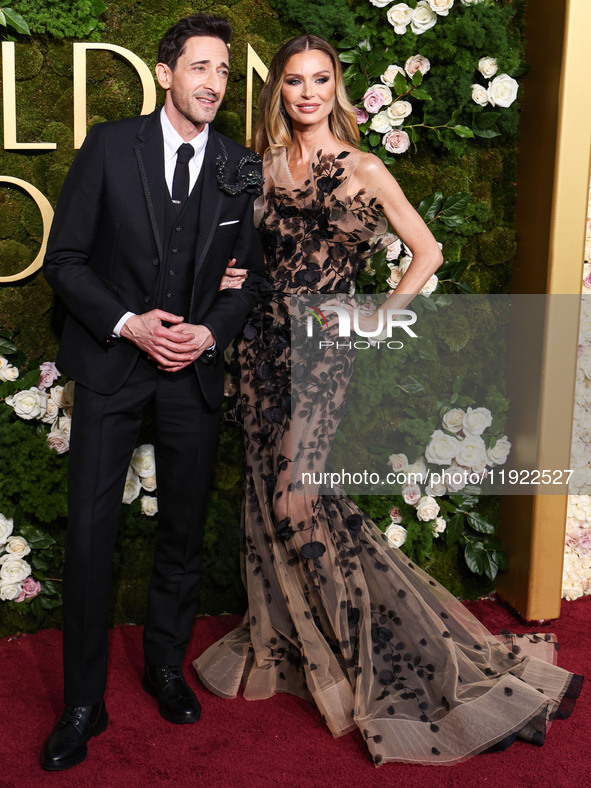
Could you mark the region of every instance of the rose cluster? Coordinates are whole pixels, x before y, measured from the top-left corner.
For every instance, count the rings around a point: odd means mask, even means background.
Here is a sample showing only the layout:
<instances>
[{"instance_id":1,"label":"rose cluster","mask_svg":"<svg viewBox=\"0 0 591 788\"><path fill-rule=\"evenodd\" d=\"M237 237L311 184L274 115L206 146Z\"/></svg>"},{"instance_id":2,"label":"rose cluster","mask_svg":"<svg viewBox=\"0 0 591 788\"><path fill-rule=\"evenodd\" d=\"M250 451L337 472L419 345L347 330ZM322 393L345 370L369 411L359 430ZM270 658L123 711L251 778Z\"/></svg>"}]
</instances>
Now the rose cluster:
<instances>
[{"instance_id":1,"label":"rose cluster","mask_svg":"<svg viewBox=\"0 0 591 788\"><path fill-rule=\"evenodd\" d=\"M420 0L414 8L405 3L398 3L390 7L387 12L387 21L393 26L395 34L404 35L409 27L411 31L417 35L421 35L436 25L438 18L447 16L454 4L454 0ZM369 0L373 5L379 7L384 7L391 4L392 0ZM465 6L474 5L484 1L482 0L459 0Z\"/></svg>"},{"instance_id":2,"label":"rose cluster","mask_svg":"<svg viewBox=\"0 0 591 788\"><path fill-rule=\"evenodd\" d=\"M408 269L412 261L413 256L411 250L396 237L388 246L386 252L386 260L391 273L386 282L390 288L389 294L395 291L404 275ZM437 276L433 274L421 289L420 294L424 296L430 296L436 289L439 281ZM439 249L442 249L442 244L438 242Z\"/></svg>"},{"instance_id":3,"label":"rose cluster","mask_svg":"<svg viewBox=\"0 0 591 788\"><path fill-rule=\"evenodd\" d=\"M47 435L47 441L50 448L61 454L67 452L69 448L71 421L74 393L74 381L69 381L64 386L52 384L59 378L60 374L53 362L44 362L40 367L40 375L37 384L29 389L22 390L5 398L6 404L12 407L17 416L25 420L38 420L50 426L50 430Z\"/></svg>"},{"instance_id":4,"label":"rose cluster","mask_svg":"<svg viewBox=\"0 0 591 788\"><path fill-rule=\"evenodd\" d=\"M0 382L14 381L18 378L19 374L18 368L10 364L4 356L0 354Z\"/></svg>"},{"instance_id":5,"label":"rose cluster","mask_svg":"<svg viewBox=\"0 0 591 788\"><path fill-rule=\"evenodd\" d=\"M130 504L139 496L141 491L154 492L157 486L154 447L150 444L142 444L134 450L126 478L123 497L123 503ZM157 497L149 495L143 495L140 501L142 513L147 516L153 516L158 512Z\"/></svg>"},{"instance_id":6,"label":"rose cluster","mask_svg":"<svg viewBox=\"0 0 591 788\"><path fill-rule=\"evenodd\" d=\"M0 600L20 602L37 596L41 590L41 584L32 577L30 564L23 559L32 551L29 545L23 537L13 535L13 521L0 514Z\"/></svg>"},{"instance_id":7,"label":"rose cluster","mask_svg":"<svg viewBox=\"0 0 591 788\"><path fill-rule=\"evenodd\" d=\"M496 107L509 107L516 100L518 91L518 82L506 73L495 76L498 70L497 58L486 56L479 59L478 70L482 76L490 80L487 87L477 83L472 84L472 100L481 107L489 105Z\"/></svg>"},{"instance_id":8,"label":"rose cluster","mask_svg":"<svg viewBox=\"0 0 591 788\"><path fill-rule=\"evenodd\" d=\"M591 594L591 496L585 495L571 495L568 502L565 549L562 582L562 596L568 600L572 600L587 594Z\"/></svg>"}]
</instances>

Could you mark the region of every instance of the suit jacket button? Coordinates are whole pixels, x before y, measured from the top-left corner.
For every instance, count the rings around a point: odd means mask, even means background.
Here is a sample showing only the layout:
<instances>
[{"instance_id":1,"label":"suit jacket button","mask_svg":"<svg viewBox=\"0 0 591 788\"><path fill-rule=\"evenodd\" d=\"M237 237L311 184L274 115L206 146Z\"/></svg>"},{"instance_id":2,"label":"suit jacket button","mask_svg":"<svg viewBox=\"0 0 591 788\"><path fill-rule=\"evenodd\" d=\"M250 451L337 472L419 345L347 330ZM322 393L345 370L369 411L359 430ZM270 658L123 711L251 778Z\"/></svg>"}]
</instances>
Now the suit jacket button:
<instances>
[{"instance_id":1,"label":"suit jacket button","mask_svg":"<svg viewBox=\"0 0 591 788\"><path fill-rule=\"evenodd\" d=\"M180 232L182 230L182 226L178 225L180 226L176 226L175 229L176 232Z\"/></svg>"},{"instance_id":2,"label":"suit jacket button","mask_svg":"<svg viewBox=\"0 0 591 788\"><path fill-rule=\"evenodd\" d=\"M172 292L168 292L166 295L167 298L171 298L173 296Z\"/></svg>"},{"instance_id":3,"label":"suit jacket button","mask_svg":"<svg viewBox=\"0 0 591 788\"><path fill-rule=\"evenodd\" d=\"M178 248L175 247L171 249L171 253L174 254L176 254L178 252Z\"/></svg>"},{"instance_id":4,"label":"suit jacket button","mask_svg":"<svg viewBox=\"0 0 591 788\"><path fill-rule=\"evenodd\" d=\"M159 264L159 259L157 258L153 258L152 263L154 266L158 266Z\"/></svg>"},{"instance_id":5,"label":"suit jacket button","mask_svg":"<svg viewBox=\"0 0 591 788\"><path fill-rule=\"evenodd\" d=\"M144 301L148 306L151 302L151 298L149 296L145 296L147 297L144 297Z\"/></svg>"}]
</instances>

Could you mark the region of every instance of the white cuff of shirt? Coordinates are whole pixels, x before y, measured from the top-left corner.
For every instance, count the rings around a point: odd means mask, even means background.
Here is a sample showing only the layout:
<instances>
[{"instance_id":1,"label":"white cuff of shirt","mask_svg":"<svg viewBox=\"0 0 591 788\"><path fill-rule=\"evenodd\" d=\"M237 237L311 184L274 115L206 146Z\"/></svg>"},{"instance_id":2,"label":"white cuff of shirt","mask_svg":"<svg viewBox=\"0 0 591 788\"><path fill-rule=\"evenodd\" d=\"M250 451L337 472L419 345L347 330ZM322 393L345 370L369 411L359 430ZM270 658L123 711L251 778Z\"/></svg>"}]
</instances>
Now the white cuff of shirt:
<instances>
[{"instance_id":1,"label":"white cuff of shirt","mask_svg":"<svg viewBox=\"0 0 591 788\"><path fill-rule=\"evenodd\" d=\"M119 338L121 337L121 330L126 322L130 317L136 314L128 310L123 316L117 323L113 329L112 336Z\"/></svg>"}]
</instances>

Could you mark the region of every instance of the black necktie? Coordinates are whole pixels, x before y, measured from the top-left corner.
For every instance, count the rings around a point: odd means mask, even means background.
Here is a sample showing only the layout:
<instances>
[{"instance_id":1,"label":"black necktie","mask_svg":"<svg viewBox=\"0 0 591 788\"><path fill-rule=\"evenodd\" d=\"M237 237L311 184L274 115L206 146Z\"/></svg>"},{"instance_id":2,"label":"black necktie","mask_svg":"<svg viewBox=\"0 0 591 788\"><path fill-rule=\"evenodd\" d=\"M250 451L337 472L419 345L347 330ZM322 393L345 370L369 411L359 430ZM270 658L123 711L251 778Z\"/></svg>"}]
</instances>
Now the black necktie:
<instances>
[{"instance_id":1,"label":"black necktie","mask_svg":"<svg viewBox=\"0 0 591 788\"><path fill-rule=\"evenodd\" d=\"M177 152L177 159L173 178L172 193L172 201L179 212L188 197L189 191L189 169L188 164L194 153L194 147L189 143L183 143L179 148Z\"/></svg>"}]
</instances>

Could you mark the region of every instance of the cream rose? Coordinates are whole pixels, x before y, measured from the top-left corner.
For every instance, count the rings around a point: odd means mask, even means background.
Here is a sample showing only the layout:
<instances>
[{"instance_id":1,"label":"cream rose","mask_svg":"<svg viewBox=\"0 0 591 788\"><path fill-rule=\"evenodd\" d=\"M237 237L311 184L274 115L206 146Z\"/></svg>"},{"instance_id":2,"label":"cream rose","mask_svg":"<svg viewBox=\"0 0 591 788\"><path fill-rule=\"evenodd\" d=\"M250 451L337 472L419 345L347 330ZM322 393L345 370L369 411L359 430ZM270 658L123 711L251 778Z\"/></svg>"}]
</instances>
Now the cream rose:
<instances>
[{"instance_id":1,"label":"cream rose","mask_svg":"<svg viewBox=\"0 0 591 788\"><path fill-rule=\"evenodd\" d=\"M157 483L156 476L150 476L148 477L140 477L140 482L143 489L148 492L153 492L157 487Z\"/></svg>"},{"instance_id":2,"label":"cream rose","mask_svg":"<svg viewBox=\"0 0 591 788\"><path fill-rule=\"evenodd\" d=\"M27 562L18 557L8 553L0 558L0 579L9 583L22 583L31 573L31 567Z\"/></svg>"},{"instance_id":3,"label":"cream rose","mask_svg":"<svg viewBox=\"0 0 591 788\"><path fill-rule=\"evenodd\" d=\"M392 129L392 124L387 110L382 110L373 116L370 126L371 130L381 134L385 133Z\"/></svg>"},{"instance_id":4,"label":"cream rose","mask_svg":"<svg viewBox=\"0 0 591 788\"><path fill-rule=\"evenodd\" d=\"M13 396L6 397L5 402L14 409L16 415L25 420L29 420L42 418L45 413L46 409L47 394L32 386L32 388L18 392Z\"/></svg>"},{"instance_id":5,"label":"cream rose","mask_svg":"<svg viewBox=\"0 0 591 788\"><path fill-rule=\"evenodd\" d=\"M420 35L435 26L437 19L437 15L429 4L428 0L419 0L419 2L414 10L411 21L411 29L415 34Z\"/></svg>"},{"instance_id":6,"label":"cream rose","mask_svg":"<svg viewBox=\"0 0 591 788\"><path fill-rule=\"evenodd\" d=\"M409 466L408 460L406 454L401 453L390 455L388 459L388 463L392 468L396 472L405 470Z\"/></svg>"},{"instance_id":7,"label":"cream rose","mask_svg":"<svg viewBox=\"0 0 591 788\"><path fill-rule=\"evenodd\" d=\"M13 520L7 518L2 514L0 514L0 546L4 545L13 532Z\"/></svg>"},{"instance_id":8,"label":"cream rose","mask_svg":"<svg viewBox=\"0 0 591 788\"><path fill-rule=\"evenodd\" d=\"M394 64L390 64L386 70L380 77L380 79L384 84L390 88L394 87L394 82L396 77L399 73L406 77L405 72L403 68Z\"/></svg>"},{"instance_id":9,"label":"cream rose","mask_svg":"<svg viewBox=\"0 0 591 788\"><path fill-rule=\"evenodd\" d=\"M441 497L447 493L447 489L446 485L442 482L437 482L425 486L425 491L427 495L432 496Z\"/></svg>"},{"instance_id":10,"label":"cream rose","mask_svg":"<svg viewBox=\"0 0 591 788\"><path fill-rule=\"evenodd\" d=\"M5 547L6 552L17 557L22 558L31 552L31 549L25 538L18 536L10 536L7 541Z\"/></svg>"},{"instance_id":11,"label":"cream rose","mask_svg":"<svg viewBox=\"0 0 591 788\"><path fill-rule=\"evenodd\" d=\"M406 542L407 532L403 526L398 524L392 524L385 530L385 535L388 542L392 547L399 548Z\"/></svg>"},{"instance_id":12,"label":"cream rose","mask_svg":"<svg viewBox=\"0 0 591 788\"><path fill-rule=\"evenodd\" d=\"M71 431L71 417L65 416L61 416L58 421L58 428L64 432L69 438Z\"/></svg>"},{"instance_id":13,"label":"cream rose","mask_svg":"<svg viewBox=\"0 0 591 788\"><path fill-rule=\"evenodd\" d=\"M427 281L420 290L420 294L427 297L431 295L436 289L438 285L438 278L434 273Z\"/></svg>"},{"instance_id":14,"label":"cream rose","mask_svg":"<svg viewBox=\"0 0 591 788\"><path fill-rule=\"evenodd\" d=\"M425 57L419 54L409 57L405 64L404 69L407 75L412 78L417 71L424 75L430 70L430 61Z\"/></svg>"},{"instance_id":15,"label":"cream rose","mask_svg":"<svg viewBox=\"0 0 591 788\"><path fill-rule=\"evenodd\" d=\"M387 151L396 154L401 154L407 151L410 145L410 140L409 136L405 131L399 130L394 130L389 132L383 137L382 142Z\"/></svg>"},{"instance_id":16,"label":"cream rose","mask_svg":"<svg viewBox=\"0 0 591 788\"><path fill-rule=\"evenodd\" d=\"M430 496L422 496L416 507L417 513L417 518L422 521L425 522L431 521L435 519L439 513L440 508L435 499Z\"/></svg>"},{"instance_id":17,"label":"cream rose","mask_svg":"<svg viewBox=\"0 0 591 788\"><path fill-rule=\"evenodd\" d=\"M138 476L129 468L127 473L122 500L124 504L131 504L139 495L141 489L141 485Z\"/></svg>"},{"instance_id":18,"label":"cream rose","mask_svg":"<svg viewBox=\"0 0 591 788\"><path fill-rule=\"evenodd\" d=\"M474 102L480 106L484 107L488 105L489 101L489 96L486 88L479 84L476 83L471 86L472 90L471 97Z\"/></svg>"},{"instance_id":19,"label":"cream rose","mask_svg":"<svg viewBox=\"0 0 591 788\"><path fill-rule=\"evenodd\" d=\"M6 582L0 582L0 600L5 601L13 601L17 599L20 595L22 591L22 583Z\"/></svg>"},{"instance_id":20,"label":"cream rose","mask_svg":"<svg viewBox=\"0 0 591 788\"><path fill-rule=\"evenodd\" d=\"M0 381L13 381L17 379L19 375L19 371L17 367L11 365L5 357L0 355Z\"/></svg>"},{"instance_id":21,"label":"cream rose","mask_svg":"<svg viewBox=\"0 0 591 788\"><path fill-rule=\"evenodd\" d=\"M508 107L516 100L518 89L518 84L515 79L506 74L501 74L493 79L489 84L487 91L488 99L492 106Z\"/></svg>"},{"instance_id":22,"label":"cream rose","mask_svg":"<svg viewBox=\"0 0 591 788\"><path fill-rule=\"evenodd\" d=\"M143 496L140 501L141 505L141 510L144 515L151 517L157 514L158 510L158 504L156 496Z\"/></svg>"},{"instance_id":23,"label":"cream rose","mask_svg":"<svg viewBox=\"0 0 591 788\"><path fill-rule=\"evenodd\" d=\"M478 4L484 1L482 0L460 0L463 5L465 6L469 6Z\"/></svg>"},{"instance_id":24,"label":"cream rose","mask_svg":"<svg viewBox=\"0 0 591 788\"><path fill-rule=\"evenodd\" d=\"M412 255L406 255L400 259L399 264L400 269L403 274L406 273L412 261Z\"/></svg>"},{"instance_id":25,"label":"cream rose","mask_svg":"<svg viewBox=\"0 0 591 788\"><path fill-rule=\"evenodd\" d=\"M449 14L449 10L453 7L454 0L428 0L428 4L435 13L442 16L446 16Z\"/></svg>"},{"instance_id":26,"label":"cream rose","mask_svg":"<svg viewBox=\"0 0 591 788\"><path fill-rule=\"evenodd\" d=\"M391 290L395 290L400 282L402 278L403 274L398 266L390 263L388 266L391 272L387 280L387 283Z\"/></svg>"},{"instance_id":27,"label":"cream rose","mask_svg":"<svg viewBox=\"0 0 591 788\"><path fill-rule=\"evenodd\" d=\"M452 494L460 491L466 486L469 473L467 469L454 463L445 469L443 474L445 483L447 487L448 493Z\"/></svg>"},{"instance_id":28,"label":"cream rose","mask_svg":"<svg viewBox=\"0 0 591 788\"><path fill-rule=\"evenodd\" d=\"M54 386L48 391L49 397L60 409L66 407L68 404L64 397L64 386Z\"/></svg>"},{"instance_id":29,"label":"cream rose","mask_svg":"<svg viewBox=\"0 0 591 788\"><path fill-rule=\"evenodd\" d=\"M478 66L478 70L485 78L489 79L493 77L497 73L498 67L496 58L490 57L483 57L479 59Z\"/></svg>"},{"instance_id":30,"label":"cream rose","mask_svg":"<svg viewBox=\"0 0 591 788\"><path fill-rule=\"evenodd\" d=\"M155 476L156 471L154 449L153 445L149 444L142 444L134 450L130 464L130 468L140 477L148 477Z\"/></svg>"},{"instance_id":31,"label":"cream rose","mask_svg":"<svg viewBox=\"0 0 591 788\"><path fill-rule=\"evenodd\" d=\"M435 518L435 523L434 530L435 534L441 534L445 532L447 523L443 517L439 516Z\"/></svg>"},{"instance_id":32,"label":"cream rose","mask_svg":"<svg viewBox=\"0 0 591 788\"><path fill-rule=\"evenodd\" d=\"M49 424L53 424L57 421L59 414L59 409L55 401L48 396L45 401L46 409L44 414L41 418L41 422Z\"/></svg>"},{"instance_id":33,"label":"cream rose","mask_svg":"<svg viewBox=\"0 0 591 788\"><path fill-rule=\"evenodd\" d=\"M396 239L388 245L386 252L386 260L389 261L394 260L398 258L401 252L401 243L400 239Z\"/></svg>"},{"instance_id":34,"label":"cream rose","mask_svg":"<svg viewBox=\"0 0 591 788\"><path fill-rule=\"evenodd\" d=\"M394 28L394 33L401 35L405 35L407 27L411 22L413 18L413 10L405 3L399 3L390 7L387 12L387 20Z\"/></svg>"},{"instance_id":35,"label":"cream rose","mask_svg":"<svg viewBox=\"0 0 591 788\"><path fill-rule=\"evenodd\" d=\"M392 2L392 0L370 0L370 3L375 6L379 8L383 8L384 7Z\"/></svg>"},{"instance_id":36,"label":"cream rose","mask_svg":"<svg viewBox=\"0 0 591 788\"><path fill-rule=\"evenodd\" d=\"M410 484L422 483L426 481L427 469L426 463L422 457L421 457L412 464L410 464L406 470L407 479Z\"/></svg>"},{"instance_id":37,"label":"cream rose","mask_svg":"<svg viewBox=\"0 0 591 788\"><path fill-rule=\"evenodd\" d=\"M409 485L404 486L401 491L403 496L404 501L410 505L416 505L421 497L421 492L419 486L415 484Z\"/></svg>"},{"instance_id":38,"label":"cream rose","mask_svg":"<svg viewBox=\"0 0 591 788\"><path fill-rule=\"evenodd\" d=\"M426 460L431 463L442 465L449 465L459 449L459 441L455 437L448 435L440 430L436 430L432 435L429 443L425 451Z\"/></svg>"},{"instance_id":39,"label":"cream rose","mask_svg":"<svg viewBox=\"0 0 591 788\"><path fill-rule=\"evenodd\" d=\"M49 432L46 439L49 448L55 451L59 454L65 454L69 449L69 437L63 430L59 429L54 429Z\"/></svg>"},{"instance_id":40,"label":"cream rose","mask_svg":"<svg viewBox=\"0 0 591 788\"><path fill-rule=\"evenodd\" d=\"M412 112L412 106L410 102L402 100L398 100L391 104L386 111L392 125L399 126L403 123L405 118L409 116Z\"/></svg>"},{"instance_id":41,"label":"cream rose","mask_svg":"<svg viewBox=\"0 0 591 788\"><path fill-rule=\"evenodd\" d=\"M487 449L486 456L489 463L496 465L504 464L508 458L511 448L511 444L506 435L505 435L496 442L494 446Z\"/></svg>"},{"instance_id":42,"label":"cream rose","mask_svg":"<svg viewBox=\"0 0 591 788\"><path fill-rule=\"evenodd\" d=\"M486 462L486 447L483 440L480 436L471 434L466 436L463 440L458 442L459 446L456 452L455 458L458 464L470 469L480 465Z\"/></svg>"},{"instance_id":43,"label":"cream rose","mask_svg":"<svg viewBox=\"0 0 591 788\"><path fill-rule=\"evenodd\" d=\"M463 429L463 425L464 411L458 408L452 408L443 415L442 422L444 427L450 432L456 434Z\"/></svg>"},{"instance_id":44,"label":"cream rose","mask_svg":"<svg viewBox=\"0 0 591 788\"><path fill-rule=\"evenodd\" d=\"M481 407L473 409L469 406L463 418L463 427L466 434L469 433L473 435L481 435L492 423L492 415L489 409Z\"/></svg>"}]
</instances>

